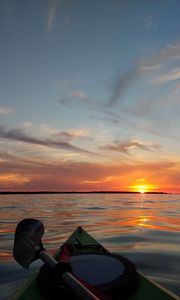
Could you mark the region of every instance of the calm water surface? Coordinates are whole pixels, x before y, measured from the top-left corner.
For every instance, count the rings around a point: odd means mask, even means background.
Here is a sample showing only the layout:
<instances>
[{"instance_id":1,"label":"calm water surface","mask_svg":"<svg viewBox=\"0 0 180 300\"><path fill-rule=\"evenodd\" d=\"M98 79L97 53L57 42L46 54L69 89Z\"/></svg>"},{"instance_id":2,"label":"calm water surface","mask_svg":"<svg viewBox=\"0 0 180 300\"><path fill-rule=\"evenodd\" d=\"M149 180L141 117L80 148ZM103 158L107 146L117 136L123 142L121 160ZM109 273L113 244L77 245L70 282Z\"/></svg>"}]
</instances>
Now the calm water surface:
<instances>
[{"instance_id":1,"label":"calm water surface","mask_svg":"<svg viewBox=\"0 0 180 300\"><path fill-rule=\"evenodd\" d=\"M136 265L139 271L158 282L177 294L180 295L180 195L113 194L62 194L36 195L25 194L21 195L0 195L0 300L5 299L28 277L39 268L41 262L35 262L29 270L23 270L14 260L12 254L14 231L18 222L24 218L34 217L42 220L46 229L43 242L47 250L51 253L61 244L77 226L81 225L91 234L107 248L111 251L124 255L132 260Z\"/></svg>"}]
</instances>

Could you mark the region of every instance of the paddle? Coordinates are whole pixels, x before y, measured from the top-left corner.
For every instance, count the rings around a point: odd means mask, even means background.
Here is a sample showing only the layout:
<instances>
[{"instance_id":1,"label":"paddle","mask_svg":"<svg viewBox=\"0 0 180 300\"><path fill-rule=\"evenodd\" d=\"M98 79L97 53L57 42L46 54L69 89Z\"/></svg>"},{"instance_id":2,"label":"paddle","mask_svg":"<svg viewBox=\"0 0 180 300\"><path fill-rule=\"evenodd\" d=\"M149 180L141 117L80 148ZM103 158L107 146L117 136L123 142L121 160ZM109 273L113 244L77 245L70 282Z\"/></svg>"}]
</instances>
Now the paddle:
<instances>
[{"instance_id":1,"label":"paddle","mask_svg":"<svg viewBox=\"0 0 180 300\"><path fill-rule=\"evenodd\" d=\"M72 270L70 265L62 259L59 263L52 257L47 253L43 246L41 239L44 233L44 226L42 222L38 220L34 219L24 219L18 224L15 233L13 253L15 260L25 268L29 268L29 265L34 261L40 258L46 265L60 274L62 282L80 298L78 299L87 300L108 300L109 298L98 290L96 294L96 288L83 280L74 276L71 272Z\"/></svg>"}]
</instances>

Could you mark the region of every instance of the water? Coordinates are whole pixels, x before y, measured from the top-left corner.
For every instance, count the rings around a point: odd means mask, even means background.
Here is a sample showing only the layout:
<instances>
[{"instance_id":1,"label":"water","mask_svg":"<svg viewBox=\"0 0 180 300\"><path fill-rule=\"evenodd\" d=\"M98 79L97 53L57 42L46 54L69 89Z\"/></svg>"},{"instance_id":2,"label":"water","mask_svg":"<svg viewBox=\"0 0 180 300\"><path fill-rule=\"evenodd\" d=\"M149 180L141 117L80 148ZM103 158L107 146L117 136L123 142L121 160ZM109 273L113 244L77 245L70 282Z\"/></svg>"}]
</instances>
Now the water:
<instances>
[{"instance_id":1,"label":"water","mask_svg":"<svg viewBox=\"0 0 180 300\"><path fill-rule=\"evenodd\" d=\"M29 217L37 218L43 221L46 229L43 239L43 242L47 250L52 254L77 226L81 225L91 234L107 248L111 251L124 255L132 260L136 265L138 270L150 278L162 284L176 294L180 295L180 217L180 195L136 194L44 194L37 195L27 194L20 195L0 195L0 300L5 299L27 278L41 265L41 261L33 263L29 270L23 270L14 260L12 254L14 231L17 224L21 219Z\"/></svg>"}]
</instances>

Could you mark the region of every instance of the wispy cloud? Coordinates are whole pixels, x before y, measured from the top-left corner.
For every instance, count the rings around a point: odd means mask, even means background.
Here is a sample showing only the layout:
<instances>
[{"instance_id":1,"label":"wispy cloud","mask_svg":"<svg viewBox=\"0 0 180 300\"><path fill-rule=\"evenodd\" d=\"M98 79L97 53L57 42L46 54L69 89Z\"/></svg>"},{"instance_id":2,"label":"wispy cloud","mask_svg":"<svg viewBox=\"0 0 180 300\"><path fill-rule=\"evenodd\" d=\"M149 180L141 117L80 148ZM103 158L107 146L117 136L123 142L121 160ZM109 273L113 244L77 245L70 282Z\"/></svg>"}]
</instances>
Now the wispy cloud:
<instances>
[{"instance_id":1,"label":"wispy cloud","mask_svg":"<svg viewBox=\"0 0 180 300\"><path fill-rule=\"evenodd\" d=\"M59 101L60 104L65 107L70 107L69 100L67 97L61 97L61 99Z\"/></svg>"},{"instance_id":2,"label":"wispy cloud","mask_svg":"<svg viewBox=\"0 0 180 300\"><path fill-rule=\"evenodd\" d=\"M64 0L50 0L49 3L48 11L47 24L48 31L51 31L55 25L55 20L57 16L58 11L60 6L63 1Z\"/></svg>"},{"instance_id":3,"label":"wispy cloud","mask_svg":"<svg viewBox=\"0 0 180 300\"><path fill-rule=\"evenodd\" d=\"M167 72L164 74L159 75L156 79L155 77L155 83L158 84L163 84L168 82L173 81L180 79L180 68L175 68L173 69L172 69L168 72Z\"/></svg>"},{"instance_id":4,"label":"wispy cloud","mask_svg":"<svg viewBox=\"0 0 180 300\"><path fill-rule=\"evenodd\" d=\"M78 105L84 105L92 112L93 116L106 122L110 122L117 127L132 130L132 135L137 131L145 132L149 134L161 136L165 138L177 140L178 136L175 129L179 123L178 115L179 107L178 97L179 95L179 86L178 81L180 77L180 69L178 64L180 57L180 42L176 42L166 44L160 49L155 51L152 55L134 62L134 66L114 78L108 85L109 96L105 99L90 98L82 91L84 89L74 90L69 85L59 102L68 108L72 108ZM172 114L169 115L169 110L174 113L174 119L171 119ZM163 90L160 85L167 84ZM164 115L169 116L165 122Z\"/></svg>"},{"instance_id":5,"label":"wispy cloud","mask_svg":"<svg viewBox=\"0 0 180 300\"><path fill-rule=\"evenodd\" d=\"M146 72L150 72L158 70L162 68L162 64L160 63L155 63L157 64L152 64L142 65L140 68L140 74L142 75L148 73Z\"/></svg>"},{"instance_id":6,"label":"wispy cloud","mask_svg":"<svg viewBox=\"0 0 180 300\"><path fill-rule=\"evenodd\" d=\"M157 60L162 62L170 60L175 60L180 59L180 42L178 41L179 42L169 43L163 48L161 50L159 53L160 54L155 55L155 57L154 58L158 59Z\"/></svg>"},{"instance_id":7,"label":"wispy cloud","mask_svg":"<svg viewBox=\"0 0 180 300\"><path fill-rule=\"evenodd\" d=\"M79 90L80 91L74 91L70 93L71 96L76 97L82 99L86 99L87 97L84 92Z\"/></svg>"},{"instance_id":8,"label":"wispy cloud","mask_svg":"<svg viewBox=\"0 0 180 300\"><path fill-rule=\"evenodd\" d=\"M23 122L23 127L26 128L32 128L33 125L32 122L25 122L24 124Z\"/></svg>"},{"instance_id":9,"label":"wispy cloud","mask_svg":"<svg viewBox=\"0 0 180 300\"><path fill-rule=\"evenodd\" d=\"M8 107L2 106L0 106L0 115L8 115L13 113L14 111L14 110Z\"/></svg>"},{"instance_id":10,"label":"wispy cloud","mask_svg":"<svg viewBox=\"0 0 180 300\"><path fill-rule=\"evenodd\" d=\"M117 77L111 87L111 94L108 100L109 105L114 105L119 101L123 98L122 97L124 94L132 84L137 77L138 69L138 67L136 67L129 70L125 73Z\"/></svg>"},{"instance_id":11,"label":"wispy cloud","mask_svg":"<svg viewBox=\"0 0 180 300\"><path fill-rule=\"evenodd\" d=\"M135 67L125 72L119 76L118 75L111 86L111 94L108 100L109 105L114 105L121 101L124 94L126 92L131 88L136 79L140 78L140 77L144 78L144 75L153 74L157 71L161 70L167 64L180 59L180 42L176 42L167 44L161 49L153 55L145 59L140 60L136 62ZM164 83L171 80L176 80L180 78L180 68L176 68L169 71L168 75L163 75L159 77L159 83Z\"/></svg>"},{"instance_id":12,"label":"wispy cloud","mask_svg":"<svg viewBox=\"0 0 180 300\"><path fill-rule=\"evenodd\" d=\"M89 130L85 129L85 128L69 130L70 131L60 131L60 130L55 128L51 128L48 124L44 123L42 124L41 125L41 129L46 133L54 137L54 138L58 138L62 141L70 142L71 141L74 139L82 139L91 138Z\"/></svg>"},{"instance_id":13,"label":"wispy cloud","mask_svg":"<svg viewBox=\"0 0 180 300\"><path fill-rule=\"evenodd\" d=\"M61 134L58 139L56 136L56 139L44 139L38 138L28 135L21 129L14 129L8 130L6 129L2 126L0 126L0 138L5 139L27 143L49 147L63 149L70 151L72 151L84 153L89 153L93 154L91 152L81 148L74 146L65 140L62 140L62 136L63 138L65 137L65 133Z\"/></svg>"},{"instance_id":14,"label":"wispy cloud","mask_svg":"<svg viewBox=\"0 0 180 300\"><path fill-rule=\"evenodd\" d=\"M136 150L138 149L152 152L157 153L159 153L160 147L159 145L152 143L144 143L140 141L136 140L128 140L130 141L123 142L115 141L114 143L108 144L100 148L107 150L115 152L120 152L126 154L130 154L132 150Z\"/></svg>"},{"instance_id":15,"label":"wispy cloud","mask_svg":"<svg viewBox=\"0 0 180 300\"><path fill-rule=\"evenodd\" d=\"M177 43L168 44L163 47L160 51L148 58L141 60L137 61L134 68L130 69L119 76L117 76L113 83L110 90L111 92L110 96L108 100L109 105L115 105L122 100L124 95L132 86L135 81L142 76L147 75L153 72L161 70L164 66L164 62L166 64L173 61L180 59L180 42L175 42ZM178 68L170 71L170 73L159 78L159 82L164 83L171 80L179 79L180 73Z\"/></svg>"},{"instance_id":16,"label":"wispy cloud","mask_svg":"<svg viewBox=\"0 0 180 300\"><path fill-rule=\"evenodd\" d=\"M161 65L166 64L173 61L178 60L180 59L180 43L178 40L177 42L171 43L169 43L165 45L157 52L153 55L141 61L141 67L148 67L156 65Z\"/></svg>"},{"instance_id":17,"label":"wispy cloud","mask_svg":"<svg viewBox=\"0 0 180 300\"><path fill-rule=\"evenodd\" d=\"M80 90L76 90L72 91L66 91L66 97L62 97L59 101L60 104L66 107L70 107L76 103L76 104L83 101L83 104L92 104L92 102L90 98L86 95L84 91Z\"/></svg>"},{"instance_id":18,"label":"wispy cloud","mask_svg":"<svg viewBox=\"0 0 180 300\"><path fill-rule=\"evenodd\" d=\"M133 113L140 118L138 120L134 119L136 126L134 127L139 128L137 124L146 117L153 120L154 124L156 123L156 118L158 118L158 123L163 110L164 114L169 107L170 103L174 102L178 105L176 99L172 99L173 94L178 93L178 81L180 78L180 69L178 65L180 58L180 42L176 42L164 45L160 50L145 59L142 59L136 62L135 67L131 69L115 79L111 90L111 94L108 100L109 106L109 111L106 109L108 116L111 110L112 111L117 108L117 104L121 110L121 114L128 120L129 112L132 118ZM169 83L173 83L173 85L168 85L167 90L162 91L160 85ZM132 96L128 99L123 96L130 91ZM119 122L117 117L113 117L114 123ZM138 81L135 87L135 91L133 95L134 84L138 79ZM138 85L142 83L142 87ZM177 67L174 67L175 62ZM124 99L128 100L125 103Z\"/></svg>"}]
</instances>

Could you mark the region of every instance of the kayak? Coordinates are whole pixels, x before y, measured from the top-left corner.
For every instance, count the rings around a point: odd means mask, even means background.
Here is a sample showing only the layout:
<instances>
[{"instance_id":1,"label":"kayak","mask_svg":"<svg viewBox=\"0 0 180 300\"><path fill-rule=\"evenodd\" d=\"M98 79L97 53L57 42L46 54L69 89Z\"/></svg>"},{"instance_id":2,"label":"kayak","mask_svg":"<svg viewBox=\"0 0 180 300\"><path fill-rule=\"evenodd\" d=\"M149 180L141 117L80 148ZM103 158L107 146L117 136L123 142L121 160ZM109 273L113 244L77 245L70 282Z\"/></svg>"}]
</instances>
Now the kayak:
<instances>
[{"instance_id":1,"label":"kayak","mask_svg":"<svg viewBox=\"0 0 180 300\"><path fill-rule=\"evenodd\" d=\"M150 280L138 272L137 272L133 263L123 256L111 253L106 249L86 231L81 227L77 227L65 242L66 245L71 245L71 248L69 260L74 275L80 278L98 290L100 290L111 299L142 300L150 300L154 299L161 300L167 300L180 299L180 298L160 285ZM28 300L63 299L72 298L72 292L67 290L68 288L61 286L56 287L55 284L51 278L51 274L45 264L41 268L38 274L33 275L27 282L14 293L10 299L15 300ZM63 250L60 246L54 255L54 258L57 262L61 260ZM79 298L73 297L74 300Z\"/></svg>"}]
</instances>

